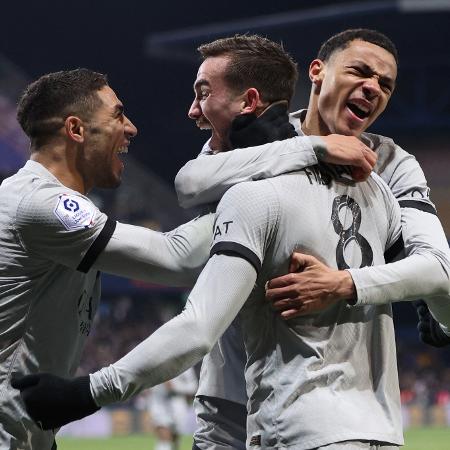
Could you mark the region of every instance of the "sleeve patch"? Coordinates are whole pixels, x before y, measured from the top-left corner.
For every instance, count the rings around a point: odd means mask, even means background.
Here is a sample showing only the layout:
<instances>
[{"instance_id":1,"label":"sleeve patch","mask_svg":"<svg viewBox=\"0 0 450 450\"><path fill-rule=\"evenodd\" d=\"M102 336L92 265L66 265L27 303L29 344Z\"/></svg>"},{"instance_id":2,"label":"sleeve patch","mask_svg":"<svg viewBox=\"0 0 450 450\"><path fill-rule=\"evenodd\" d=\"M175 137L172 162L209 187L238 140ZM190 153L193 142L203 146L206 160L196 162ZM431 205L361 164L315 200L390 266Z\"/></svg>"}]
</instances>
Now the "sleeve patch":
<instances>
[{"instance_id":1,"label":"sleeve patch","mask_svg":"<svg viewBox=\"0 0 450 450\"><path fill-rule=\"evenodd\" d=\"M75 195L61 194L58 199L57 205L54 210L55 215L67 230L72 230L86 228L91 228L94 224L95 211L96 209L92 203L81 197Z\"/></svg>"}]
</instances>

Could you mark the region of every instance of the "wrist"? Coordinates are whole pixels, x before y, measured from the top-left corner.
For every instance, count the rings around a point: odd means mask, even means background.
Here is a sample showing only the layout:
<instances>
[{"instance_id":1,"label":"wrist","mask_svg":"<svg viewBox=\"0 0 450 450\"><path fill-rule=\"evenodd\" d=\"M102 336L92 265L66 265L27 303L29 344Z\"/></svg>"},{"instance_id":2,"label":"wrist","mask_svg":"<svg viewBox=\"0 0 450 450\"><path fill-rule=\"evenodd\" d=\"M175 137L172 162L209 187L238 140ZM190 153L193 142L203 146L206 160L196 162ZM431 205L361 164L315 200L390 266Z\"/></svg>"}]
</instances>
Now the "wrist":
<instances>
[{"instance_id":1,"label":"wrist","mask_svg":"<svg viewBox=\"0 0 450 450\"><path fill-rule=\"evenodd\" d=\"M318 136L311 136L310 134L309 138L318 161L323 161L326 157L328 153L328 151L325 140L322 137Z\"/></svg>"},{"instance_id":2,"label":"wrist","mask_svg":"<svg viewBox=\"0 0 450 450\"><path fill-rule=\"evenodd\" d=\"M348 304L352 306L356 304L358 299L357 294L356 288L352 276L348 270L339 270L340 278L338 287L338 291L340 296L342 300L346 301Z\"/></svg>"}]
</instances>

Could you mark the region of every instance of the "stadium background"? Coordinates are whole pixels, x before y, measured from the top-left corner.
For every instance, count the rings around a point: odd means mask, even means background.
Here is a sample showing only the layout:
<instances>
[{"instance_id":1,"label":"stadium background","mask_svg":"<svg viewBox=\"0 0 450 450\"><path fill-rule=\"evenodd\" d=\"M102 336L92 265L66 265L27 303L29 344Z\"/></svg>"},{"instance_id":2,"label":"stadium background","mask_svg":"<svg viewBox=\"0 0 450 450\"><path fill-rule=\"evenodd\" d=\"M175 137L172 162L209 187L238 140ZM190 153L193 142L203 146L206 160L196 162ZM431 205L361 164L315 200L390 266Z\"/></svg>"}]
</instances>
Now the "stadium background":
<instances>
[{"instance_id":1,"label":"stadium background","mask_svg":"<svg viewBox=\"0 0 450 450\"><path fill-rule=\"evenodd\" d=\"M187 117L187 110L192 100L192 84L199 64L195 49L200 43L237 32L256 32L283 43L298 62L301 76L292 109L306 105L309 92L307 66L322 41L334 33L350 27L369 27L385 32L398 46L400 57L398 86L387 110L370 131L388 135L418 158L426 174L434 201L448 238L450 234L450 91L448 72L450 68L450 0L358 1L286 0L282 2L262 0L195 3L177 1L165 2L82 0L73 3L45 0L30 2L20 0L2 5L0 36L0 178L15 171L27 157L28 143L15 122L15 101L26 83L46 72L78 67L88 67L108 74L110 82L125 104L126 112L140 130L127 158L123 185L116 192L96 191L91 195L100 208L119 220L166 231L189 219L195 212L180 210L173 189L173 179L179 167L198 153L206 137ZM450 350L436 350L423 346L417 338L415 312L409 304L395 305L400 377L408 449L436 450L450 448L450 375ZM115 360L182 308L187 292L104 275L102 302L79 373L86 373ZM111 408L99 416L66 429L64 434L75 436L144 433L151 433L151 419L145 411L145 400L142 396L124 407ZM139 448L139 444L124 439L105 442L109 448ZM442 427L420 445L420 434L414 427ZM60 449L89 448L86 441L61 440ZM447 443L440 447L438 434ZM98 442L91 448L101 448Z\"/></svg>"}]
</instances>

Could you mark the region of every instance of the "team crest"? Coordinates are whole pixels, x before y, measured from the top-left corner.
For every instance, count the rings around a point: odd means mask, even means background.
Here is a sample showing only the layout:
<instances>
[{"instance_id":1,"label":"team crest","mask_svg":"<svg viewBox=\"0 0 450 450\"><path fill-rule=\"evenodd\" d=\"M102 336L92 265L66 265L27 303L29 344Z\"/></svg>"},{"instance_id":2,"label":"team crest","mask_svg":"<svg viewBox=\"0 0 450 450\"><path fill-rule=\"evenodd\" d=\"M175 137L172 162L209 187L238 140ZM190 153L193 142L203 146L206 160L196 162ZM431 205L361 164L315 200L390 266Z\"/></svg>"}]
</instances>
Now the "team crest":
<instances>
[{"instance_id":1,"label":"team crest","mask_svg":"<svg viewBox=\"0 0 450 450\"><path fill-rule=\"evenodd\" d=\"M60 194L57 204L54 210L54 213L67 230L71 230L83 228L88 228L92 227L94 223L93 221L95 213L95 206L87 200L79 196L66 194Z\"/></svg>"}]
</instances>

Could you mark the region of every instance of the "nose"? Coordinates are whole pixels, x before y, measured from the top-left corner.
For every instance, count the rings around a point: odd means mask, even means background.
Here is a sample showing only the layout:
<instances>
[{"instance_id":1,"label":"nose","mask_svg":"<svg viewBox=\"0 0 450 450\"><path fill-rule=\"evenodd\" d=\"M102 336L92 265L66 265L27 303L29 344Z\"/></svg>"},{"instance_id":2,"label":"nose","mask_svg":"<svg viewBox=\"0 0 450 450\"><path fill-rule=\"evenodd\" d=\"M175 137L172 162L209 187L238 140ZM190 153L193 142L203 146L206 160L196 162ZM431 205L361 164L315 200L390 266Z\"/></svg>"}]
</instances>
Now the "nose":
<instances>
[{"instance_id":1,"label":"nose","mask_svg":"<svg viewBox=\"0 0 450 450\"><path fill-rule=\"evenodd\" d=\"M130 138L136 136L138 131L134 124L133 124L129 118L125 116L125 132Z\"/></svg>"},{"instance_id":2,"label":"nose","mask_svg":"<svg viewBox=\"0 0 450 450\"><path fill-rule=\"evenodd\" d=\"M188 117L191 119L196 120L202 116L202 111L200 107L200 105L197 99L194 99L194 100L191 105L188 112Z\"/></svg>"},{"instance_id":3,"label":"nose","mask_svg":"<svg viewBox=\"0 0 450 450\"><path fill-rule=\"evenodd\" d=\"M363 87L363 91L366 97L366 98L370 100L379 96L381 91L381 90L378 79L374 77L370 78L367 78L364 82Z\"/></svg>"}]
</instances>

